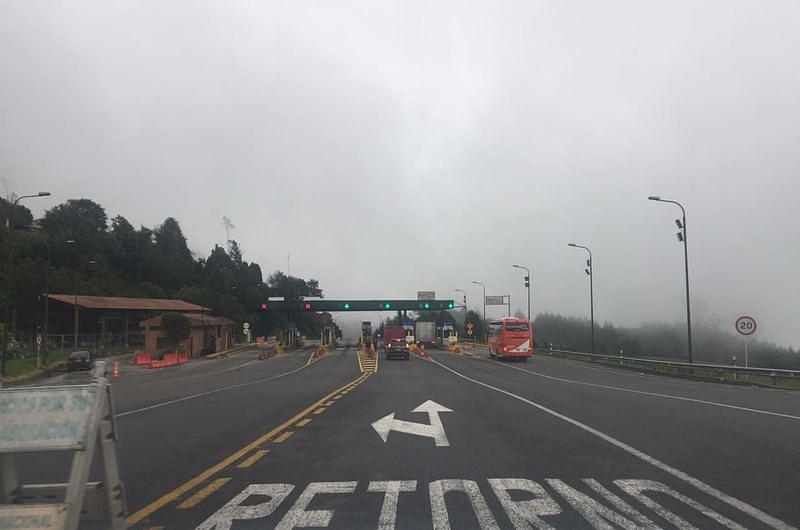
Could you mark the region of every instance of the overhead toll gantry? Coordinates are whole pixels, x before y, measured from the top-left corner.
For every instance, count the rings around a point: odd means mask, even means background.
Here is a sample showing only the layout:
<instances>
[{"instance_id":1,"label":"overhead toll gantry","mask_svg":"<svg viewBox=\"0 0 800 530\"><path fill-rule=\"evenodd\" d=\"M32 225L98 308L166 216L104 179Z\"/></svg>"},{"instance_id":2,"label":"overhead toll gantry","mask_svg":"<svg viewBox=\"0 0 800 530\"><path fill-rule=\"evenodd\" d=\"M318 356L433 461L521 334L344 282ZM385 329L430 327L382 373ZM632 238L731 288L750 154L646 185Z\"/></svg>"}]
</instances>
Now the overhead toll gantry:
<instances>
[{"instance_id":1,"label":"overhead toll gantry","mask_svg":"<svg viewBox=\"0 0 800 530\"><path fill-rule=\"evenodd\" d=\"M367 311L432 311L449 310L455 308L453 300L330 300L317 299L313 300L269 300L261 303L260 310L270 312L334 312L339 311L344 312Z\"/></svg>"}]
</instances>

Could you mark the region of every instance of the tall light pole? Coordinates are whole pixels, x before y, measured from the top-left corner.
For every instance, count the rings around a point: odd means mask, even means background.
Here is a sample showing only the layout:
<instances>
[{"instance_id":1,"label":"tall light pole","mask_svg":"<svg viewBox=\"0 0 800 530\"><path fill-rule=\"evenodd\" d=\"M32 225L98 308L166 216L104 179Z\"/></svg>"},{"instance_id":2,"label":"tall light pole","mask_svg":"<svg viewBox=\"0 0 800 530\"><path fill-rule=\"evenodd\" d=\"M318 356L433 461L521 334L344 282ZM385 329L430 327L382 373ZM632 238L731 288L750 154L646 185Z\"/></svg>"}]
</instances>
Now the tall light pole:
<instances>
[{"instance_id":1,"label":"tall light pole","mask_svg":"<svg viewBox=\"0 0 800 530\"><path fill-rule=\"evenodd\" d=\"M531 301L530 278L530 270L526 267L518 265L512 265L513 269L514 268L522 269L526 271L526 275L524 278L524 284L527 289L528 303L528 321L532 327L531 312Z\"/></svg>"},{"instance_id":2,"label":"tall light pole","mask_svg":"<svg viewBox=\"0 0 800 530\"><path fill-rule=\"evenodd\" d=\"M593 262L591 250L585 246L569 243L568 246L583 249L587 251L589 255L589 259L587 261L587 269L584 270L589 277L590 281L590 308L591 330L591 354L595 353L594 325L593 302Z\"/></svg>"},{"instance_id":3,"label":"tall light pole","mask_svg":"<svg viewBox=\"0 0 800 530\"><path fill-rule=\"evenodd\" d=\"M43 191L35 194L25 195L19 196L12 202L8 218L8 261L6 291L5 325L7 334L10 327L12 302L13 298L14 282L14 246L13 242L14 224L14 215L16 207L22 199L51 196L50 192ZM0 358L0 376L6 375L6 359L8 342L4 333L2 355Z\"/></svg>"},{"instance_id":4,"label":"tall light pole","mask_svg":"<svg viewBox=\"0 0 800 530\"><path fill-rule=\"evenodd\" d=\"M463 300L464 320L464 324L466 327L467 311L467 293L465 290L461 289L454 289L454 291L459 292L461 292L463 296Z\"/></svg>"},{"instance_id":5,"label":"tall light pole","mask_svg":"<svg viewBox=\"0 0 800 530\"><path fill-rule=\"evenodd\" d=\"M688 358L689 364L693 362L692 334L691 323L690 296L688 258L687 227L686 229L686 213L684 207L678 202L673 200L663 199L658 196L649 196L648 199L654 201L674 204L681 208L682 214L682 219L676 219L676 224L680 230L677 234L678 241L683 242L685 263L685 279L686 301L687 325L688 347Z\"/></svg>"},{"instance_id":6,"label":"tall light pole","mask_svg":"<svg viewBox=\"0 0 800 530\"><path fill-rule=\"evenodd\" d=\"M486 310L486 294L485 285L480 282L474 281L471 283L482 286L483 292L483 327L484 343L488 342L487 341L487 333Z\"/></svg>"}]
</instances>

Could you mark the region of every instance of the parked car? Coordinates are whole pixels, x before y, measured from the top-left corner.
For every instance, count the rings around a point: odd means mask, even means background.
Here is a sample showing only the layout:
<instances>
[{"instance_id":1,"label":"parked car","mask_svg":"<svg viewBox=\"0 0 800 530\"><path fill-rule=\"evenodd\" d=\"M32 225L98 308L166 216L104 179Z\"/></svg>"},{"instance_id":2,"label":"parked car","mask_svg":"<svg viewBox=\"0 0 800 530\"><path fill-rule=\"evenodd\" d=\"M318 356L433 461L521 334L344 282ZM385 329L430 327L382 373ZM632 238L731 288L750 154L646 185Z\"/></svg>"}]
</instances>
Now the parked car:
<instances>
[{"instance_id":1,"label":"parked car","mask_svg":"<svg viewBox=\"0 0 800 530\"><path fill-rule=\"evenodd\" d=\"M76 351L70 353L66 363L67 371L82 370L91 370L93 364L91 355L89 351Z\"/></svg>"}]
</instances>

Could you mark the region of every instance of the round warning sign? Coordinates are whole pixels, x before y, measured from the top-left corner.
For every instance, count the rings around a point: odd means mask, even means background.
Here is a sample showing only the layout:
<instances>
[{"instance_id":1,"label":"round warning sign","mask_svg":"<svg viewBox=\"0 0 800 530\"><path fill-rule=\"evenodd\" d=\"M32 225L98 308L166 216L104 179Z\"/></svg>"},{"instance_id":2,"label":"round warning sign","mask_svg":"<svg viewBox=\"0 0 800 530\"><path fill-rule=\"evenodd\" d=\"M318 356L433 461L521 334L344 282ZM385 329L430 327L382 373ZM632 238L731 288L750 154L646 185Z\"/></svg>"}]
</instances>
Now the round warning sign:
<instances>
[{"instance_id":1,"label":"round warning sign","mask_svg":"<svg viewBox=\"0 0 800 530\"><path fill-rule=\"evenodd\" d=\"M741 316L736 320L735 325L736 330L739 334L747 336L754 334L757 328L757 324L754 318L747 316Z\"/></svg>"}]
</instances>

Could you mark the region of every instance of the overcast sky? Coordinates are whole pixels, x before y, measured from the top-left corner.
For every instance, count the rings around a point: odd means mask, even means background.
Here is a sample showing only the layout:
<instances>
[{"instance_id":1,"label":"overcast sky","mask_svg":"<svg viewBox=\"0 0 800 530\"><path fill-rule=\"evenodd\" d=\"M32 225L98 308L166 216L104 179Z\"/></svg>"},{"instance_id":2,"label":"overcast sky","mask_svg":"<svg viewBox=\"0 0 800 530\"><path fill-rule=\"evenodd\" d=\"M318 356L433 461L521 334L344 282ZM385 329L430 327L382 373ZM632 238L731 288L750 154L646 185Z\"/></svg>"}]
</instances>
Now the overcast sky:
<instances>
[{"instance_id":1,"label":"overcast sky","mask_svg":"<svg viewBox=\"0 0 800 530\"><path fill-rule=\"evenodd\" d=\"M266 273L285 267L291 253L291 274L317 278L329 298L414 298L417 290L435 290L440 298L457 296L455 287L469 290L468 305L480 306L480 289L470 281L485 281L488 294L512 294L513 309L525 307L521 274L511 263L532 267L534 310L588 316L588 288L583 252L566 246L571 240L591 247L594 253L596 318L629 325L652 320L684 321L683 251L675 236L678 207L647 201L651 193L677 199L687 207L694 320L717 319L732 330L734 317L749 313L758 319L760 338L800 347L800 205L800 3L793 1L544 2L403 2L66 1L0 0L0 174L8 192L51 191L53 197L27 202L36 215L66 199L88 197L137 225L154 226L170 215L178 218L193 250L202 255L226 239L220 217L230 216L247 259L259 262Z\"/></svg>"}]
</instances>

